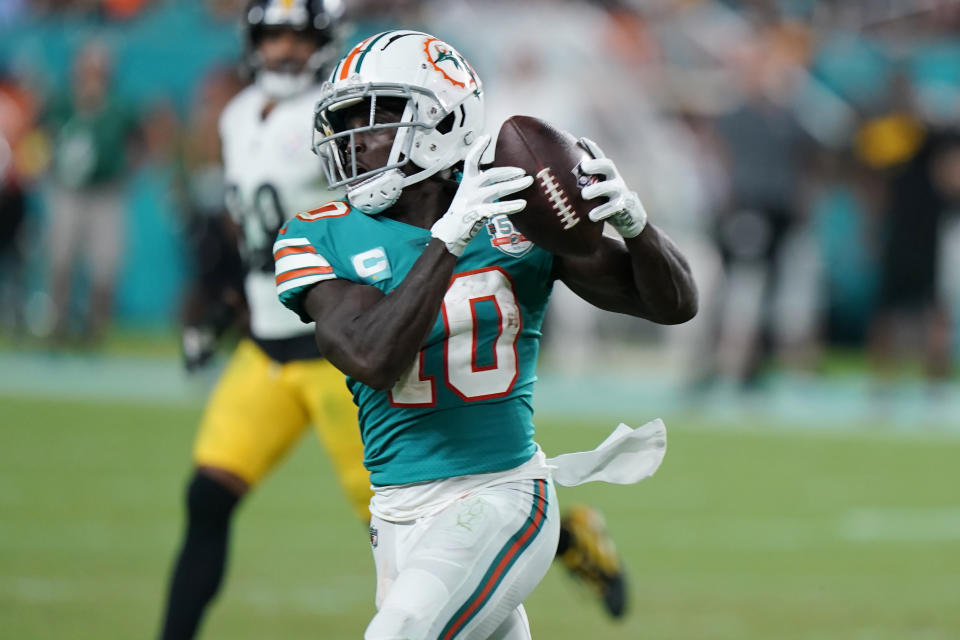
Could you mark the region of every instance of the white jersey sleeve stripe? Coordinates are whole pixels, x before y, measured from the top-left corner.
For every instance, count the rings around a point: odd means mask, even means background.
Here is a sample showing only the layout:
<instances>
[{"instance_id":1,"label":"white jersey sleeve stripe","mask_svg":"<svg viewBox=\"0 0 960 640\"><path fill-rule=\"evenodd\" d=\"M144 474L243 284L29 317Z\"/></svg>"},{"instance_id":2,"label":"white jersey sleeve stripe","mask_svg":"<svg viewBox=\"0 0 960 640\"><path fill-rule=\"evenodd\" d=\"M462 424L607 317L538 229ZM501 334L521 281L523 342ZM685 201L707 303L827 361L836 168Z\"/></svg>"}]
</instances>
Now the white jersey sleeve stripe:
<instances>
[{"instance_id":1,"label":"white jersey sleeve stripe","mask_svg":"<svg viewBox=\"0 0 960 640\"><path fill-rule=\"evenodd\" d=\"M273 252L275 253L280 250L287 247L295 247L308 246L312 243L306 238L301 237L299 238L291 238L279 240L276 241L273 246Z\"/></svg>"}]
</instances>

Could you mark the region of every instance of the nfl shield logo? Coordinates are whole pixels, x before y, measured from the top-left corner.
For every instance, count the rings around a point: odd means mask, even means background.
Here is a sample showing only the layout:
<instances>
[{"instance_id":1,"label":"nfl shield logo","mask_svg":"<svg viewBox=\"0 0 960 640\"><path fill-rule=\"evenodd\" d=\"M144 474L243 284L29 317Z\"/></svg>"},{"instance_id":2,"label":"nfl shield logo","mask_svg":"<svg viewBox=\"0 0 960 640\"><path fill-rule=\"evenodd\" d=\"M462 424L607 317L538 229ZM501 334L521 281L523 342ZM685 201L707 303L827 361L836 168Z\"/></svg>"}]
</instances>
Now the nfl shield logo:
<instances>
[{"instance_id":1,"label":"nfl shield logo","mask_svg":"<svg viewBox=\"0 0 960 640\"><path fill-rule=\"evenodd\" d=\"M370 542L372 547L375 548L378 546L378 531L375 526L370 525L369 530Z\"/></svg>"},{"instance_id":2,"label":"nfl shield logo","mask_svg":"<svg viewBox=\"0 0 960 640\"><path fill-rule=\"evenodd\" d=\"M489 218L486 227L492 246L508 256L520 257L528 253L534 244L518 231L517 231L507 215L503 214Z\"/></svg>"},{"instance_id":3,"label":"nfl shield logo","mask_svg":"<svg viewBox=\"0 0 960 640\"><path fill-rule=\"evenodd\" d=\"M571 171L576 179L578 188L582 190L585 187L596 183L599 181L599 177L595 175L585 173L581 167L581 163L578 163Z\"/></svg>"}]
</instances>

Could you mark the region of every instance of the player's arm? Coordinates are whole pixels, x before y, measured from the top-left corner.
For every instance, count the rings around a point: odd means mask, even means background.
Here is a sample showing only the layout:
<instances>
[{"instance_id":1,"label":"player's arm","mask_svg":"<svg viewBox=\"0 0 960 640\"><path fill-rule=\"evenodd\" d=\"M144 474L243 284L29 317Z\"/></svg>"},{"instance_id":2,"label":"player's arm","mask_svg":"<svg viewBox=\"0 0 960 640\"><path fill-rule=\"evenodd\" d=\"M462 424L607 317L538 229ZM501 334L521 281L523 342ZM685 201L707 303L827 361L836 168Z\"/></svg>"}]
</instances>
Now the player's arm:
<instances>
[{"instance_id":1,"label":"player's arm","mask_svg":"<svg viewBox=\"0 0 960 640\"><path fill-rule=\"evenodd\" d=\"M414 360L435 322L458 257L488 216L521 212L527 202L523 200L498 201L499 199L528 187L533 180L520 169L508 167L479 170L480 158L489 141L489 136L483 136L465 158L463 177L448 210L431 227L432 239L401 283L387 294L372 286L334 279L317 283L306 294L303 304L304 311L316 324L316 341L321 353L343 372L376 389L389 389Z\"/></svg>"},{"instance_id":2,"label":"player's arm","mask_svg":"<svg viewBox=\"0 0 960 640\"><path fill-rule=\"evenodd\" d=\"M435 322L456 261L456 256L449 252L442 241L433 238L399 286L386 294L376 287L339 279L328 280L315 285L307 292L302 307L316 324L316 341L321 354L344 373L376 389L389 389L415 358Z\"/></svg>"},{"instance_id":3,"label":"player's arm","mask_svg":"<svg viewBox=\"0 0 960 640\"><path fill-rule=\"evenodd\" d=\"M636 194L629 190L613 164L591 140L583 139L595 158L583 162L581 167L585 172L601 176L601 181L581 189L584 199L606 196L607 202L593 209L589 215L593 221L607 220L621 234L623 240L603 236L600 250L587 257L557 256L554 265L554 275L585 300L602 309L642 317L661 324L678 324L690 320L697 312L697 292L688 263L674 243L653 225L648 223L646 213Z\"/></svg>"},{"instance_id":4,"label":"player's arm","mask_svg":"<svg viewBox=\"0 0 960 640\"><path fill-rule=\"evenodd\" d=\"M637 237L622 240L604 237L599 251L588 257L557 256L553 274L579 296L599 308L640 317L662 324L678 324L690 320L697 313L697 293L687 262L672 241L649 223Z\"/></svg>"},{"instance_id":5,"label":"player's arm","mask_svg":"<svg viewBox=\"0 0 960 640\"><path fill-rule=\"evenodd\" d=\"M196 258L194 280L187 293L181 315L181 350L185 367L190 373L201 369L210 362L216 351L219 338L231 325L242 324L247 312L243 281L244 266L239 247L243 228L237 223L231 208L239 206L230 188L226 191L222 209L211 216L189 200L185 183L181 189L183 205L190 213L188 226L191 248ZM214 133L204 130L200 141L216 142L216 159L226 172L223 150L225 123L222 116ZM210 262L210 255L216 256L215 262Z\"/></svg>"}]
</instances>

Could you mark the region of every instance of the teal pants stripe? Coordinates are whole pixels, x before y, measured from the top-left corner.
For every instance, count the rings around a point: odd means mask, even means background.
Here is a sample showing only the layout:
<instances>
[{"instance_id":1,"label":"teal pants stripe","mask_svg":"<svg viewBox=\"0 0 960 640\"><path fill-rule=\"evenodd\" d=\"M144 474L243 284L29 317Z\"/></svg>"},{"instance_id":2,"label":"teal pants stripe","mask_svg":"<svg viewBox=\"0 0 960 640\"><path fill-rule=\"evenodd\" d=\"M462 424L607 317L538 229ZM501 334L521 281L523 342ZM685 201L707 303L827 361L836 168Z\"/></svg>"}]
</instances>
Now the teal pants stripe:
<instances>
[{"instance_id":1,"label":"teal pants stripe","mask_svg":"<svg viewBox=\"0 0 960 640\"><path fill-rule=\"evenodd\" d=\"M546 481L541 478L534 481L534 493L530 512L525 522L511 537L496 556L475 590L447 623L439 636L440 640L452 640L475 616L488 601L512 566L541 531L546 515L548 504L547 500Z\"/></svg>"}]
</instances>

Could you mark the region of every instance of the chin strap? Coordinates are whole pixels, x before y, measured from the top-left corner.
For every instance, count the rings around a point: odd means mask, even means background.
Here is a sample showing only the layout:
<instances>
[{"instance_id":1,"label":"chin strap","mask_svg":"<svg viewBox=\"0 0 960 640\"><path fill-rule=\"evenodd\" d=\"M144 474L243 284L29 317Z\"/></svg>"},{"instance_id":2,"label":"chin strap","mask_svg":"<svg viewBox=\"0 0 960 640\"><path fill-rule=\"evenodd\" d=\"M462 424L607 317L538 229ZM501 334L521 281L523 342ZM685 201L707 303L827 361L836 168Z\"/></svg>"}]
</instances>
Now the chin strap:
<instances>
[{"instance_id":1,"label":"chin strap","mask_svg":"<svg viewBox=\"0 0 960 640\"><path fill-rule=\"evenodd\" d=\"M347 199L353 207L368 215L377 215L394 204L399 198L404 187L421 182L449 168L453 164L457 153L451 151L446 158L433 164L430 168L422 169L410 175L404 174L399 167L376 175L354 186L347 189ZM390 163L396 161L391 155ZM407 166L413 164L408 161Z\"/></svg>"},{"instance_id":2,"label":"chin strap","mask_svg":"<svg viewBox=\"0 0 960 640\"><path fill-rule=\"evenodd\" d=\"M392 169L368 179L347 190L347 198L351 206L367 215L374 216L379 214L394 204L400 197L405 181L405 175L398 169Z\"/></svg>"}]
</instances>

